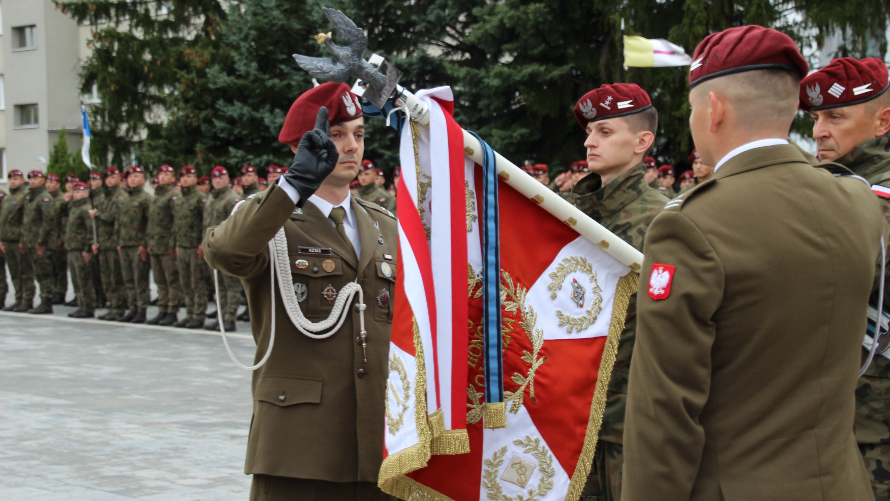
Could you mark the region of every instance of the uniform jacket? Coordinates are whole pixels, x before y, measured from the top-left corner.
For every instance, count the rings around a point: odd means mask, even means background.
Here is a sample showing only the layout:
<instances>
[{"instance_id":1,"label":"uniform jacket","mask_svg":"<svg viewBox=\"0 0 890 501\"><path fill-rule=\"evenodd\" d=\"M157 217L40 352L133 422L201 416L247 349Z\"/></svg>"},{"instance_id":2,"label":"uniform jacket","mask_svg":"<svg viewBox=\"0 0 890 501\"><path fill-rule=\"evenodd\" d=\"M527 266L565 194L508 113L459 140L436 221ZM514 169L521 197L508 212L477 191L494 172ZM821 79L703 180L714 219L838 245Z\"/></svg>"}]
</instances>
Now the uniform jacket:
<instances>
[{"instance_id":1,"label":"uniform jacket","mask_svg":"<svg viewBox=\"0 0 890 501\"><path fill-rule=\"evenodd\" d=\"M203 220L203 225L204 229L217 225L229 217L234 207L241 199L230 187L226 186L220 190L213 190L210 197L205 205Z\"/></svg>"},{"instance_id":2,"label":"uniform jacket","mask_svg":"<svg viewBox=\"0 0 890 501\"><path fill-rule=\"evenodd\" d=\"M884 225L876 198L862 180L835 177L825 169L812 168L792 145L756 148L730 159L709 180L667 206L649 228L638 296L637 340L630 376L624 448L623 501L658 500L858 501L874 499L853 433L854 397L866 316L866 303L872 287ZM669 280L651 273L668 271L667 266L677 267Z\"/></svg>"},{"instance_id":3,"label":"uniform jacket","mask_svg":"<svg viewBox=\"0 0 890 501\"><path fill-rule=\"evenodd\" d=\"M148 247L148 226L151 197L144 190L142 185L135 188L131 188L127 196L121 197L118 203L115 229L120 247L132 247L137 246Z\"/></svg>"},{"instance_id":4,"label":"uniform jacket","mask_svg":"<svg viewBox=\"0 0 890 501\"><path fill-rule=\"evenodd\" d=\"M325 340L314 340L300 333L289 319L277 292L275 301L276 335L273 352L267 363L253 374L254 413L249 438L245 473L316 479L334 482L377 482L382 456L384 421L384 398L392 315L397 237L396 220L377 206L352 197L351 204L356 217L361 243L361 255L357 261L350 246L341 238L331 222L308 200L303 208L297 210L285 191L276 185L244 202L225 222L207 230L203 246L208 264L226 273L241 278L249 304L253 334L257 344L256 362L264 356L269 342L271 314L269 255L267 243L283 225L287 239L292 281L309 289L300 307L307 318L316 323L327 318L334 304L322 296L327 287L340 291L347 283L359 280L364 294L368 362L364 361L359 335L359 313L351 306L342 328Z\"/></svg>"},{"instance_id":5,"label":"uniform jacket","mask_svg":"<svg viewBox=\"0 0 890 501\"><path fill-rule=\"evenodd\" d=\"M174 198L180 195L171 182L164 185L160 185L156 188L150 204L148 231L148 241L152 254L168 254L175 246L174 220L173 215Z\"/></svg>"},{"instance_id":6,"label":"uniform jacket","mask_svg":"<svg viewBox=\"0 0 890 501\"><path fill-rule=\"evenodd\" d=\"M175 240L178 247L189 248L197 248L203 237L203 220L204 210L208 196L193 185L188 187L182 187L182 193L172 196L174 221L173 226Z\"/></svg>"},{"instance_id":7,"label":"uniform jacket","mask_svg":"<svg viewBox=\"0 0 890 501\"><path fill-rule=\"evenodd\" d=\"M122 200L127 198L128 194L119 187L121 186L116 186L112 188L105 187L105 195L100 199L94 200L97 211L96 217L98 242L101 250L115 250L118 245L118 239L115 231L118 208Z\"/></svg>"},{"instance_id":8,"label":"uniform jacket","mask_svg":"<svg viewBox=\"0 0 890 501\"><path fill-rule=\"evenodd\" d=\"M23 213L23 220L22 243L30 248L37 245L50 247L54 250L59 237L59 222L57 211L57 206L52 197L43 186L29 190L25 196L25 205Z\"/></svg>"},{"instance_id":9,"label":"uniform jacket","mask_svg":"<svg viewBox=\"0 0 890 501\"><path fill-rule=\"evenodd\" d=\"M92 222L87 211L91 208L89 197L75 201L73 199L69 205L69 214L63 238L63 244L68 251L85 252L91 252L90 247L93 242L92 237Z\"/></svg>"},{"instance_id":10,"label":"uniform jacket","mask_svg":"<svg viewBox=\"0 0 890 501\"><path fill-rule=\"evenodd\" d=\"M652 222L668 203L668 199L657 190L649 187L645 180L645 166L642 162L602 187L599 175L587 175L574 188L574 204L583 212L642 253L645 235ZM627 314L610 380L607 396L607 402L599 435L601 440L620 444L623 440L623 435L629 371L636 334L636 295L632 295L628 305Z\"/></svg>"},{"instance_id":11,"label":"uniform jacket","mask_svg":"<svg viewBox=\"0 0 890 501\"><path fill-rule=\"evenodd\" d=\"M22 229L26 192L27 194L26 184L22 184L18 188L10 189L10 193L5 198L0 215L0 241L12 243L19 242L22 236Z\"/></svg>"},{"instance_id":12,"label":"uniform jacket","mask_svg":"<svg viewBox=\"0 0 890 501\"><path fill-rule=\"evenodd\" d=\"M394 199L387 191L373 183L372 183L367 186L360 186L358 190L358 197L365 201L374 203L394 213L396 209L394 203Z\"/></svg>"}]
</instances>

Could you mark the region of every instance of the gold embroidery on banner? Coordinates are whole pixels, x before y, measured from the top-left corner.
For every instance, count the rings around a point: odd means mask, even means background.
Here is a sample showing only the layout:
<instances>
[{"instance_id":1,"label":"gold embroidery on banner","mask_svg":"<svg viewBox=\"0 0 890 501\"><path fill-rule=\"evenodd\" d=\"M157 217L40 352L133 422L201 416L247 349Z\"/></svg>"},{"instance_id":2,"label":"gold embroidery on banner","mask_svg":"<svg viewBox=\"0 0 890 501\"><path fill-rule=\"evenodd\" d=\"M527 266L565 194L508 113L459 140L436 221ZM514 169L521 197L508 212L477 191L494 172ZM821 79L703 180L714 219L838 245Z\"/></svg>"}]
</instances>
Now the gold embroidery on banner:
<instances>
[{"instance_id":1,"label":"gold embroidery on banner","mask_svg":"<svg viewBox=\"0 0 890 501\"><path fill-rule=\"evenodd\" d=\"M429 240L431 230L424 220L424 215L426 211L422 204L426 201L427 192L431 186L431 177L425 173L421 171L420 167L419 152L419 146L420 134L419 125L413 119L410 123L415 159L415 167L417 179L417 210L424 228L427 240ZM429 180L423 181L424 177Z\"/></svg>"},{"instance_id":2,"label":"gold embroidery on banner","mask_svg":"<svg viewBox=\"0 0 890 501\"><path fill-rule=\"evenodd\" d=\"M478 392L471 386L467 388L468 398L468 406L469 410L467 414L467 424L476 424L482 419L484 410L484 404L479 400L485 393Z\"/></svg>"},{"instance_id":3,"label":"gold embroidery on banner","mask_svg":"<svg viewBox=\"0 0 890 501\"><path fill-rule=\"evenodd\" d=\"M454 501L453 499L440 493L437 491L407 476L403 476L396 479L388 485L384 492L402 500L425 501Z\"/></svg>"},{"instance_id":4,"label":"gold embroidery on banner","mask_svg":"<svg viewBox=\"0 0 890 501\"><path fill-rule=\"evenodd\" d=\"M507 467L499 478L506 482L512 483L524 489L529 481L531 476L537 468L537 464L519 456L514 454L510 460Z\"/></svg>"},{"instance_id":5,"label":"gold embroidery on banner","mask_svg":"<svg viewBox=\"0 0 890 501\"><path fill-rule=\"evenodd\" d=\"M556 299L557 293L562 287L564 282L569 274L575 272L580 272L588 275L590 282L594 284L591 290L593 297L588 308L582 316L574 317L556 309L559 327L568 326L566 331L570 334L574 331L579 333L587 328L595 322L598 315L602 310L602 290L598 284L597 275L593 270L592 265L586 258L578 256L565 257L557 266L556 270L548 275L552 281L547 287L550 292L551 299Z\"/></svg>"},{"instance_id":6,"label":"gold embroidery on banner","mask_svg":"<svg viewBox=\"0 0 890 501\"><path fill-rule=\"evenodd\" d=\"M476 202L474 193L469 186L469 182L465 180L466 196L466 207L467 229L467 233L471 233L473 229L472 225L478 218L476 214Z\"/></svg>"},{"instance_id":7,"label":"gold embroidery on banner","mask_svg":"<svg viewBox=\"0 0 890 501\"><path fill-rule=\"evenodd\" d=\"M492 403L484 403L483 427L487 429L493 429L506 428L506 402L496 402Z\"/></svg>"},{"instance_id":8,"label":"gold embroidery on banner","mask_svg":"<svg viewBox=\"0 0 890 501\"><path fill-rule=\"evenodd\" d=\"M549 359L545 357L538 358L538 354L544 343L544 330L536 327L537 314L532 306L526 304L526 298L527 290L517 284L514 286L513 280L507 272L502 269L501 302L505 311L515 313L519 311L523 318L519 324L523 329L532 345L532 352L524 351L521 360L529 364L529 369L525 376L515 372L510 379L519 386L515 392L505 391L505 403L512 401L510 411L515 414L521 407L524 397L526 387L528 387L530 400L535 404L534 377L538 368Z\"/></svg>"},{"instance_id":9,"label":"gold embroidery on banner","mask_svg":"<svg viewBox=\"0 0 890 501\"><path fill-rule=\"evenodd\" d=\"M604 249L608 249L610 245L608 241L604 240L600 241L602 242L597 243L597 245Z\"/></svg>"},{"instance_id":10,"label":"gold embroidery on banner","mask_svg":"<svg viewBox=\"0 0 890 501\"><path fill-rule=\"evenodd\" d=\"M508 447L504 446L494 453L493 457L484 459L483 481L482 486L486 490L488 499L494 501L537 501L545 496L553 487L553 479L555 475L555 469L553 465L553 458L546 446L542 444L540 438L532 438L526 434L525 439L515 439L512 444L522 447L524 452L531 455L538 460L541 475L537 487L528 489L527 493L529 497L522 495L515 497L508 496L504 493L498 478L498 473L503 464Z\"/></svg>"},{"instance_id":11,"label":"gold embroidery on banner","mask_svg":"<svg viewBox=\"0 0 890 501\"><path fill-rule=\"evenodd\" d=\"M404 416L409 406L409 399L410 383L408 379L407 371L401 358L392 353L390 359L389 372L397 372L400 378L402 388L401 397L392 381L388 381L385 396L385 413L387 426L390 434L395 435L399 430L403 423ZM398 417L394 416L391 411L389 401L389 393L391 389L396 402L400 408L398 412Z\"/></svg>"},{"instance_id":12,"label":"gold embroidery on banner","mask_svg":"<svg viewBox=\"0 0 890 501\"><path fill-rule=\"evenodd\" d=\"M601 426L607 399L607 391L618 349L621 334L624 329L625 320L630 297L637 291L639 277L637 273L631 272L618 280L609 330L600 365L597 382L595 387L587 429L582 450L565 497L566 501L577 501L580 496L589 475L596 450L596 444Z\"/></svg>"},{"instance_id":13,"label":"gold embroidery on banner","mask_svg":"<svg viewBox=\"0 0 890 501\"><path fill-rule=\"evenodd\" d=\"M428 416L428 420L433 439L441 435L445 430L444 419L444 415L443 410L440 408Z\"/></svg>"},{"instance_id":14,"label":"gold embroidery on banner","mask_svg":"<svg viewBox=\"0 0 890 501\"><path fill-rule=\"evenodd\" d=\"M479 289L475 294L473 292L476 287L481 286L483 279L482 281L481 271L477 274L470 263L468 263L468 298L473 299L482 297L483 291L481 287Z\"/></svg>"}]
</instances>

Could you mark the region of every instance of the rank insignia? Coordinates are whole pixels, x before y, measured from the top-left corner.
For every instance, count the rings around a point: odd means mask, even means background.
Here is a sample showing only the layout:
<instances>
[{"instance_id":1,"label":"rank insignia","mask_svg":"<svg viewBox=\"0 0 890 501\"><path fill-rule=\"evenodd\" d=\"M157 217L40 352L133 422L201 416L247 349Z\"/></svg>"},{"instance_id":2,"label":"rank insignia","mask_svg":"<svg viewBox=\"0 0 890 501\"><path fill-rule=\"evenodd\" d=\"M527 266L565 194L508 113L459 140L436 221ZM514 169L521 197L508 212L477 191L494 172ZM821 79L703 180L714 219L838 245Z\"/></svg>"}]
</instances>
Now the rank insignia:
<instances>
[{"instance_id":1,"label":"rank insignia","mask_svg":"<svg viewBox=\"0 0 890 501\"><path fill-rule=\"evenodd\" d=\"M336 266L333 260L327 259L329 260L325 260L322 264L322 267L325 271L329 273L334 271Z\"/></svg>"},{"instance_id":2,"label":"rank insignia","mask_svg":"<svg viewBox=\"0 0 890 501\"><path fill-rule=\"evenodd\" d=\"M654 263L649 282L648 294L651 299L658 300L665 299L669 297L672 281L676 267L667 265Z\"/></svg>"},{"instance_id":3,"label":"rank insignia","mask_svg":"<svg viewBox=\"0 0 890 501\"><path fill-rule=\"evenodd\" d=\"M388 263L384 262L382 263L381 264L381 271L385 277L390 278L391 278L393 273L391 265Z\"/></svg>"},{"instance_id":4,"label":"rank insignia","mask_svg":"<svg viewBox=\"0 0 890 501\"><path fill-rule=\"evenodd\" d=\"M303 302L307 298L308 294L308 289L306 285L302 283L293 283L294 291L298 302Z\"/></svg>"},{"instance_id":5,"label":"rank insignia","mask_svg":"<svg viewBox=\"0 0 890 501\"><path fill-rule=\"evenodd\" d=\"M571 284L571 297L578 307L582 308L584 307L585 291L582 285L574 278Z\"/></svg>"},{"instance_id":6,"label":"rank insignia","mask_svg":"<svg viewBox=\"0 0 890 501\"><path fill-rule=\"evenodd\" d=\"M378 306L385 309L388 305L390 298L389 292L385 289L381 289L377 295L377 300Z\"/></svg>"},{"instance_id":7,"label":"rank insignia","mask_svg":"<svg viewBox=\"0 0 890 501\"><path fill-rule=\"evenodd\" d=\"M295 262L295 266L299 269L306 269L308 266L308 262L305 260L298 260Z\"/></svg>"},{"instance_id":8,"label":"rank insignia","mask_svg":"<svg viewBox=\"0 0 890 501\"><path fill-rule=\"evenodd\" d=\"M335 300L337 296L337 292L335 288L333 288L330 284L323 290L322 295L326 300L330 302Z\"/></svg>"},{"instance_id":9,"label":"rank insignia","mask_svg":"<svg viewBox=\"0 0 890 501\"><path fill-rule=\"evenodd\" d=\"M300 208L296 208L293 212L294 215L302 215L303 213L302 209Z\"/></svg>"}]
</instances>

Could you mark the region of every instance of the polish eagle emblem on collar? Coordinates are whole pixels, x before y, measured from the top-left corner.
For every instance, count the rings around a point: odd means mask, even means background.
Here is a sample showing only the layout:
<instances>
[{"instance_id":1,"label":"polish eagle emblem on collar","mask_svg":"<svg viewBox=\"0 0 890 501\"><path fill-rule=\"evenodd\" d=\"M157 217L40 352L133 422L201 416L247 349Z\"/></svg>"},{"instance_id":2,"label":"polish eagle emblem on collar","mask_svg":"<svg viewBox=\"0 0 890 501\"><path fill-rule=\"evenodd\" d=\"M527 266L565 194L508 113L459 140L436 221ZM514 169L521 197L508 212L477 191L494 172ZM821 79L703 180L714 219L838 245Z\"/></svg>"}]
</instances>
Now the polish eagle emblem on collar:
<instances>
[{"instance_id":1,"label":"polish eagle emblem on collar","mask_svg":"<svg viewBox=\"0 0 890 501\"><path fill-rule=\"evenodd\" d=\"M596 117L597 113L594 106L589 99L580 104L580 109L583 116L589 120L591 120Z\"/></svg>"},{"instance_id":2,"label":"polish eagle emblem on collar","mask_svg":"<svg viewBox=\"0 0 890 501\"><path fill-rule=\"evenodd\" d=\"M650 297L655 300L665 299L669 297L672 281L676 267L657 263L653 265L652 272L650 276L648 293Z\"/></svg>"}]
</instances>

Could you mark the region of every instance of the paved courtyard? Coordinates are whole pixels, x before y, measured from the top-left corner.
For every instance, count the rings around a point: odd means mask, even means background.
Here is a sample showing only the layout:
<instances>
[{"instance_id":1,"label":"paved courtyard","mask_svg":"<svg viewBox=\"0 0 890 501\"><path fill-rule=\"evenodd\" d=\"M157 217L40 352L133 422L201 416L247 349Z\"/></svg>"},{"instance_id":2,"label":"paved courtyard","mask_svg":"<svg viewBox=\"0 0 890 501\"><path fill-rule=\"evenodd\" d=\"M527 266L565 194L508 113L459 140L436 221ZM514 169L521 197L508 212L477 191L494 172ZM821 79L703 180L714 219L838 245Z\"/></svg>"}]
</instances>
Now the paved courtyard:
<instances>
[{"instance_id":1,"label":"paved courtyard","mask_svg":"<svg viewBox=\"0 0 890 501\"><path fill-rule=\"evenodd\" d=\"M72 308L55 306L55 314L42 316L0 312L0 499L6 501L93 500L97 501L150 500L247 500L251 478L242 473L251 411L250 374L230 362L218 333L67 318ZM255 347L246 323L238 321L238 331L229 341L242 361L250 361Z\"/></svg>"}]
</instances>

